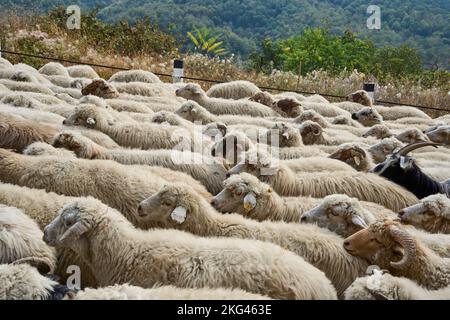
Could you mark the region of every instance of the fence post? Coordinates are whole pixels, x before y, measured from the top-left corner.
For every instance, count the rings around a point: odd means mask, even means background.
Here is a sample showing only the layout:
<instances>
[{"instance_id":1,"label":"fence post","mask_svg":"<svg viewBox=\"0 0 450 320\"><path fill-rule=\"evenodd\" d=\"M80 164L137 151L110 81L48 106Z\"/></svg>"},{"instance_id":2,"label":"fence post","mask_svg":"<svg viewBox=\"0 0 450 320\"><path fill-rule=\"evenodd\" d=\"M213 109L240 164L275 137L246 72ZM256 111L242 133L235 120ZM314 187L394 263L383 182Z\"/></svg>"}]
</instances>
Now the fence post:
<instances>
[{"instance_id":1,"label":"fence post","mask_svg":"<svg viewBox=\"0 0 450 320\"><path fill-rule=\"evenodd\" d=\"M183 60L174 60L173 67L173 72L172 76L173 78L173 83L183 82L184 71L183 66L184 63Z\"/></svg>"},{"instance_id":2,"label":"fence post","mask_svg":"<svg viewBox=\"0 0 450 320\"><path fill-rule=\"evenodd\" d=\"M0 58L4 58L2 56L2 49L5 49L6 45L5 44L5 40L2 36L2 38L0 38Z\"/></svg>"},{"instance_id":3,"label":"fence post","mask_svg":"<svg viewBox=\"0 0 450 320\"><path fill-rule=\"evenodd\" d=\"M364 83L363 86L363 90L365 90L371 98L373 104L375 101L375 83Z\"/></svg>"}]
</instances>

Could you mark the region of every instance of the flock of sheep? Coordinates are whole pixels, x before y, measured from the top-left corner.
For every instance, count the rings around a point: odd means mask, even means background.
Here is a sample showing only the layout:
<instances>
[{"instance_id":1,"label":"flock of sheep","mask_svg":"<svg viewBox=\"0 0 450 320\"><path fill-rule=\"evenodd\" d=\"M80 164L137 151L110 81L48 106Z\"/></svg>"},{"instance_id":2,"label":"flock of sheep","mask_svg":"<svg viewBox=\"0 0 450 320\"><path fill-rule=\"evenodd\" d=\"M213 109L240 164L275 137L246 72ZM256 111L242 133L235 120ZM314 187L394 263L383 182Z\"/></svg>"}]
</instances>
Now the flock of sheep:
<instances>
[{"instance_id":1,"label":"flock of sheep","mask_svg":"<svg viewBox=\"0 0 450 320\"><path fill-rule=\"evenodd\" d=\"M450 201L447 193L450 175L450 114L434 119L420 110L408 107L387 107L375 105L364 90L349 94L345 102L331 103L319 95L305 96L290 92L275 94L264 92L250 82L237 81L215 85L206 92L196 83L165 84L151 72L136 70L117 72L106 82L89 66L66 66L51 62L37 70L25 64L14 65L0 57L0 299L378 299L450 299ZM437 193L405 176L391 178L394 166L409 171L408 163L422 180L425 175L436 187ZM79 288L69 285L73 272L79 268Z\"/></svg>"}]
</instances>

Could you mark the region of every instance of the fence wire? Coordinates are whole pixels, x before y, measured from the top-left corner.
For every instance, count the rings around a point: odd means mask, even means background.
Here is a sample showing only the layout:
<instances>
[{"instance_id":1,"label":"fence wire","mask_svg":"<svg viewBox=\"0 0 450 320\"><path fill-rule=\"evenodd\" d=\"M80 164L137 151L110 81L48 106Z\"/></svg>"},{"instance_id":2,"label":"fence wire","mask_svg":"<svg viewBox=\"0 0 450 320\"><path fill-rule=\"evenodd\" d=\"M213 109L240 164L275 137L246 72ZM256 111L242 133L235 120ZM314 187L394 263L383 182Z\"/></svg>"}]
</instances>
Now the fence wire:
<instances>
[{"instance_id":1,"label":"fence wire","mask_svg":"<svg viewBox=\"0 0 450 320\"><path fill-rule=\"evenodd\" d=\"M126 71L133 70L130 68L126 68L108 65L98 64L80 61L45 56L25 53L6 50L0 48L0 52L3 54L8 54L26 57L36 58L45 60L68 63L71 64L86 65L94 67L105 68L113 70L117 70ZM259 86L256 84L260 89L264 90L268 90L282 92L293 92L301 94L307 94L311 95L316 94L326 97L329 97L341 99L345 99L347 97L343 96L330 94L317 92L309 92L305 91L263 86ZM410 104L395 102L379 100L375 100L376 103L412 107L422 109L433 110L445 112L449 112L450 110L441 108L430 107ZM212 83L223 83L227 81L211 79L202 78L194 77L184 76L179 78L187 80L200 81ZM151 71L154 75L165 77L172 77L172 75L170 74L155 72Z\"/></svg>"}]
</instances>

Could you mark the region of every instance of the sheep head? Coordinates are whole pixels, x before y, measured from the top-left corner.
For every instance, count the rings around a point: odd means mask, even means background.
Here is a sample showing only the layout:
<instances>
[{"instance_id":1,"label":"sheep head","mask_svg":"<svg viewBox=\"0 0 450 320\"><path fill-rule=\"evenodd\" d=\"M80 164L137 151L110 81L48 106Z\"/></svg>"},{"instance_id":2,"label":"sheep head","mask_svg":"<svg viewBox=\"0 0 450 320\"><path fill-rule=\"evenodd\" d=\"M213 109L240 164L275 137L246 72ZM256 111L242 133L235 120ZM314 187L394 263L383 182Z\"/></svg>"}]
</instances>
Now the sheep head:
<instances>
[{"instance_id":1,"label":"sheep head","mask_svg":"<svg viewBox=\"0 0 450 320\"><path fill-rule=\"evenodd\" d=\"M294 119L294 123L303 123L306 121L312 121L317 123L324 128L329 127L329 125L326 119L321 115L314 110L310 109L311 110L306 110L301 113L298 117Z\"/></svg>"},{"instance_id":2,"label":"sheep head","mask_svg":"<svg viewBox=\"0 0 450 320\"><path fill-rule=\"evenodd\" d=\"M215 209L223 213L230 212L240 213L242 215L251 217L254 212L259 209L263 210L267 210L267 206L273 194L272 188L258 180L256 177L247 173L243 173L231 176L224 181L224 189L212 199L211 204Z\"/></svg>"},{"instance_id":3,"label":"sheep head","mask_svg":"<svg viewBox=\"0 0 450 320\"><path fill-rule=\"evenodd\" d=\"M368 227L352 235L344 240L344 248L351 254L365 259L372 263L374 263L383 268L393 269L403 269L408 267L413 261L417 254L417 244L414 238L403 229L399 223L391 220L386 219L377 221L372 224Z\"/></svg>"},{"instance_id":4,"label":"sheep head","mask_svg":"<svg viewBox=\"0 0 450 320\"><path fill-rule=\"evenodd\" d=\"M82 105L75 108L75 109L63 122L64 125L68 125L83 126L89 128L98 128L103 125L114 125L117 121L105 110L101 109L96 106L92 105Z\"/></svg>"},{"instance_id":5,"label":"sheep head","mask_svg":"<svg viewBox=\"0 0 450 320\"><path fill-rule=\"evenodd\" d=\"M353 125L352 121L348 116L344 115L339 115L333 118L335 119L332 120L332 124L341 125L346 125L351 126Z\"/></svg>"},{"instance_id":6,"label":"sheep head","mask_svg":"<svg viewBox=\"0 0 450 320\"><path fill-rule=\"evenodd\" d=\"M118 91L114 88L112 84L109 83L103 79L95 79L89 84L84 87L81 91L82 95L86 96L87 95L92 95L104 98L109 99L117 98L119 95Z\"/></svg>"},{"instance_id":7,"label":"sheep head","mask_svg":"<svg viewBox=\"0 0 450 320\"><path fill-rule=\"evenodd\" d=\"M43 240L50 246L61 247L67 247L72 249L78 253L87 253L88 241L86 237L96 224L99 224L99 216L94 216L95 212L103 212L102 204L91 198L86 198L70 202L63 206L58 213L58 215L50 224L45 227Z\"/></svg>"},{"instance_id":8,"label":"sheep head","mask_svg":"<svg viewBox=\"0 0 450 320\"><path fill-rule=\"evenodd\" d=\"M19 82L37 82L36 78L33 76L24 71L16 71L11 75L10 80L16 81Z\"/></svg>"},{"instance_id":9,"label":"sheep head","mask_svg":"<svg viewBox=\"0 0 450 320\"><path fill-rule=\"evenodd\" d=\"M403 223L406 223L425 230L431 233L450 233L450 200L445 194L436 194L435 195L431 195L423 199L418 203L403 209L399 213L399 217Z\"/></svg>"},{"instance_id":10,"label":"sheep head","mask_svg":"<svg viewBox=\"0 0 450 320\"><path fill-rule=\"evenodd\" d=\"M175 92L176 96L184 98L188 100L191 100L196 101L201 97L206 96L206 94L202 88L198 84L190 83L183 87L176 90Z\"/></svg>"},{"instance_id":11,"label":"sheep head","mask_svg":"<svg viewBox=\"0 0 450 320\"><path fill-rule=\"evenodd\" d=\"M373 108L367 107L366 107L357 112L352 114L352 119L356 120L360 123L365 126L372 126L378 124L382 124L383 120L382 116L378 113L378 111Z\"/></svg>"},{"instance_id":12,"label":"sheep head","mask_svg":"<svg viewBox=\"0 0 450 320\"><path fill-rule=\"evenodd\" d=\"M358 103L365 106L372 107L372 100L368 94L365 90L358 90L346 96L346 100L349 101Z\"/></svg>"},{"instance_id":13,"label":"sheep head","mask_svg":"<svg viewBox=\"0 0 450 320\"><path fill-rule=\"evenodd\" d=\"M302 223L315 223L319 226L330 230L342 236L346 237L353 234L358 231L367 227L369 223L364 219L369 214L362 207L356 198L351 198L346 195L340 195L336 194L325 197L319 205L309 210L302 215L301 220Z\"/></svg>"},{"instance_id":14,"label":"sheep head","mask_svg":"<svg viewBox=\"0 0 450 320\"><path fill-rule=\"evenodd\" d=\"M200 106L194 101L187 101L182 104L175 112L178 116L183 117L182 118L192 122L199 120L200 112L202 111Z\"/></svg>"},{"instance_id":15,"label":"sheep head","mask_svg":"<svg viewBox=\"0 0 450 320\"><path fill-rule=\"evenodd\" d=\"M357 145L352 143L347 143L349 144L344 144L340 145L336 151L329 156L330 158L342 161L352 166L355 170L362 171L368 171L370 168L370 164L371 160L370 156L364 149Z\"/></svg>"},{"instance_id":16,"label":"sheep head","mask_svg":"<svg viewBox=\"0 0 450 320\"><path fill-rule=\"evenodd\" d=\"M323 129L318 123L308 120L304 122L303 122L301 126L300 127L300 131L303 143L306 145L319 144L323 143L324 139L323 134Z\"/></svg>"},{"instance_id":17,"label":"sheep head","mask_svg":"<svg viewBox=\"0 0 450 320\"><path fill-rule=\"evenodd\" d=\"M392 153L397 149L402 148L404 145L400 141L393 137L389 138L385 138L379 142L369 147L368 151L372 156L373 160L377 163L379 163L385 161L387 155L388 155Z\"/></svg>"},{"instance_id":18,"label":"sheep head","mask_svg":"<svg viewBox=\"0 0 450 320\"><path fill-rule=\"evenodd\" d=\"M276 174L278 171L278 158L272 158L269 153L262 150L257 150L256 147L250 149L245 155L244 159L239 162L236 166L229 170L226 174L227 178L235 174L246 172L253 175L257 177L264 176L270 176Z\"/></svg>"},{"instance_id":19,"label":"sheep head","mask_svg":"<svg viewBox=\"0 0 450 320\"><path fill-rule=\"evenodd\" d=\"M301 137L299 131L299 130L288 124L284 123L276 123L272 128L268 130L264 133L259 136L259 141L267 144L273 147L297 147L302 145Z\"/></svg>"},{"instance_id":20,"label":"sheep head","mask_svg":"<svg viewBox=\"0 0 450 320\"><path fill-rule=\"evenodd\" d=\"M250 96L249 100L252 101L257 102L267 106L272 106L272 105L274 102L274 100L271 94L267 92L261 92L263 91L255 93L251 98Z\"/></svg>"},{"instance_id":21,"label":"sheep head","mask_svg":"<svg viewBox=\"0 0 450 320\"><path fill-rule=\"evenodd\" d=\"M390 130L386 125L382 124L378 124L371 127L371 128L362 135L362 137L366 138L370 136L372 136L378 139L382 139L390 137L393 135L390 131Z\"/></svg>"},{"instance_id":22,"label":"sheep head","mask_svg":"<svg viewBox=\"0 0 450 320\"><path fill-rule=\"evenodd\" d=\"M180 227L182 228L189 225L202 224L201 205L207 205L203 199L193 192L191 191L189 186L184 184L179 183L165 186L152 196L142 201L138 206L136 213L139 220L163 223L162 224L167 227Z\"/></svg>"},{"instance_id":23,"label":"sheep head","mask_svg":"<svg viewBox=\"0 0 450 320\"><path fill-rule=\"evenodd\" d=\"M93 159L97 154L95 151L94 144L91 140L77 132L71 132L65 131L67 132L62 132L56 135L53 140L52 145L56 148L64 148L68 150L73 151L77 157L88 159Z\"/></svg>"},{"instance_id":24,"label":"sheep head","mask_svg":"<svg viewBox=\"0 0 450 320\"><path fill-rule=\"evenodd\" d=\"M450 125L445 125L447 126L442 126L438 127L435 129L426 133L426 134L431 141L439 143L446 145L450 145Z\"/></svg>"},{"instance_id":25,"label":"sheep head","mask_svg":"<svg viewBox=\"0 0 450 320\"><path fill-rule=\"evenodd\" d=\"M253 145L249 138L241 132L230 132L220 139L213 144L211 151L211 155L214 157L218 156L226 159L229 163L236 164L243 152L247 151Z\"/></svg>"},{"instance_id":26,"label":"sheep head","mask_svg":"<svg viewBox=\"0 0 450 320\"><path fill-rule=\"evenodd\" d=\"M293 118L297 117L302 113L303 109L300 102L299 103L296 99L290 98L282 98L272 103L271 108L280 114L281 116L289 118Z\"/></svg>"},{"instance_id":27,"label":"sheep head","mask_svg":"<svg viewBox=\"0 0 450 320\"><path fill-rule=\"evenodd\" d=\"M406 143L426 142L430 141L428 137L423 132L416 128L410 128L399 134L395 136L399 141Z\"/></svg>"}]
</instances>

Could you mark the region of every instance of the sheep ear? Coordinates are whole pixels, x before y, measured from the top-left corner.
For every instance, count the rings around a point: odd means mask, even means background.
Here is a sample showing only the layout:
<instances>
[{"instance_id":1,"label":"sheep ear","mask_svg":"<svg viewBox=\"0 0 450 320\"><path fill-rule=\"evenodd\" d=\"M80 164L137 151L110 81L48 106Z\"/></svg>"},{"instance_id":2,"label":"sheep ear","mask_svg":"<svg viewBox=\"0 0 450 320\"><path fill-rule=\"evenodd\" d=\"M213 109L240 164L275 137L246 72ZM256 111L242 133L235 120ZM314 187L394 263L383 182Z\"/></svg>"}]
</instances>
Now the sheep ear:
<instances>
[{"instance_id":1,"label":"sheep ear","mask_svg":"<svg viewBox=\"0 0 450 320\"><path fill-rule=\"evenodd\" d=\"M244 204L244 209L248 212L255 208L255 207L257 203L255 195L252 193L248 193L244 198L243 202Z\"/></svg>"},{"instance_id":2,"label":"sheep ear","mask_svg":"<svg viewBox=\"0 0 450 320\"><path fill-rule=\"evenodd\" d=\"M356 165L359 166L361 162L359 158L355 156L354 158L353 156L353 159Z\"/></svg>"},{"instance_id":3,"label":"sheep ear","mask_svg":"<svg viewBox=\"0 0 450 320\"><path fill-rule=\"evenodd\" d=\"M287 132L283 133L282 136L283 136L287 139L289 139L289 133Z\"/></svg>"},{"instance_id":4,"label":"sheep ear","mask_svg":"<svg viewBox=\"0 0 450 320\"><path fill-rule=\"evenodd\" d=\"M192 108L191 111L192 113L197 114L197 109L196 108Z\"/></svg>"},{"instance_id":5,"label":"sheep ear","mask_svg":"<svg viewBox=\"0 0 450 320\"><path fill-rule=\"evenodd\" d=\"M95 125L96 122L94 118L89 117L86 119L86 123L89 125Z\"/></svg>"},{"instance_id":6,"label":"sheep ear","mask_svg":"<svg viewBox=\"0 0 450 320\"><path fill-rule=\"evenodd\" d=\"M172 220L176 221L177 223L181 224L185 221L186 217L186 211L187 211L184 207L178 206L180 207L177 207L172 211L171 216Z\"/></svg>"},{"instance_id":7,"label":"sheep ear","mask_svg":"<svg viewBox=\"0 0 450 320\"><path fill-rule=\"evenodd\" d=\"M368 225L366 223L360 216L355 215L353 216L352 217L352 223L355 225L360 227L364 229L368 227Z\"/></svg>"}]
</instances>

